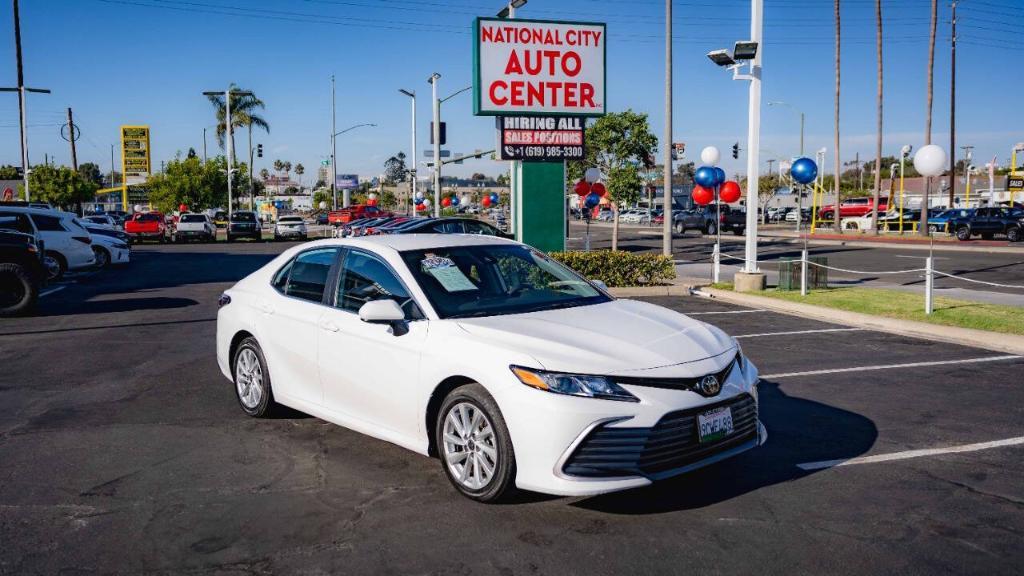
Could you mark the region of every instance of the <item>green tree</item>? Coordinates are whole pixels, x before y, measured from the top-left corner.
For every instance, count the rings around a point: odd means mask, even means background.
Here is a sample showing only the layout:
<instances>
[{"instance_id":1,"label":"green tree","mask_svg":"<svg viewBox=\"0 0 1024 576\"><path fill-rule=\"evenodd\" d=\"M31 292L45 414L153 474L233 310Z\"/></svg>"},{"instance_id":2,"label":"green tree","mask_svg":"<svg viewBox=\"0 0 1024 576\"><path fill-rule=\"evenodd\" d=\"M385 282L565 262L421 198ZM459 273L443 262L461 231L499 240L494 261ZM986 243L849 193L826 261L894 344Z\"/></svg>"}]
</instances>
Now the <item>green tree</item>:
<instances>
[{"instance_id":1,"label":"green tree","mask_svg":"<svg viewBox=\"0 0 1024 576\"><path fill-rule=\"evenodd\" d=\"M477 172L472 174L470 179L473 180L485 180L488 178L482 173Z\"/></svg>"},{"instance_id":2,"label":"green tree","mask_svg":"<svg viewBox=\"0 0 1024 576\"><path fill-rule=\"evenodd\" d=\"M301 188L301 178L305 171L305 170L304 166L300 163L298 163L294 168L294 170L296 174L299 178L299 183Z\"/></svg>"},{"instance_id":3,"label":"green tree","mask_svg":"<svg viewBox=\"0 0 1024 576\"><path fill-rule=\"evenodd\" d=\"M2 165L0 168L0 180L16 180L21 179L18 170L15 166L7 165Z\"/></svg>"},{"instance_id":4,"label":"green tree","mask_svg":"<svg viewBox=\"0 0 1024 576\"><path fill-rule=\"evenodd\" d=\"M93 199L96 191L100 187L97 183L83 178L81 174L69 167L46 165L35 165L30 173L29 180L33 200L48 202L53 205L68 209Z\"/></svg>"},{"instance_id":5,"label":"green tree","mask_svg":"<svg viewBox=\"0 0 1024 576\"><path fill-rule=\"evenodd\" d=\"M329 191L325 190L317 190L313 195L312 201L314 210L319 210L322 202L329 206L331 205L332 199Z\"/></svg>"},{"instance_id":6,"label":"green tree","mask_svg":"<svg viewBox=\"0 0 1024 576\"><path fill-rule=\"evenodd\" d=\"M270 174L268 169L264 168L260 170L260 178L264 181L265 181L269 178Z\"/></svg>"},{"instance_id":7,"label":"green tree","mask_svg":"<svg viewBox=\"0 0 1024 576\"><path fill-rule=\"evenodd\" d=\"M507 172L503 172L497 176L496 181L499 186L506 187L510 185L510 178Z\"/></svg>"},{"instance_id":8,"label":"green tree","mask_svg":"<svg viewBox=\"0 0 1024 576\"><path fill-rule=\"evenodd\" d=\"M275 171L279 173L284 171L284 165L285 165L283 161L279 159L278 159L273 162L273 167Z\"/></svg>"},{"instance_id":9,"label":"green tree","mask_svg":"<svg viewBox=\"0 0 1024 576\"><path fill-rule=\"evenodd\" d=\"M85 162L87 163L80 164L78 168L78 173L87 181L95 183L98 187L102 186L104 179L103 173L97 164L90 162Z\"/></svg>"},{"instance_id":10,"label":"green tree","mask_svg":"<svg viewBox=\"0 0 1024 576\"><path fill-rule=\"evenodd\" d=\"M397 154L387 159L384 164L385 170L385 179L388 184L394 185L405 180L409 172L405 161L406 157L403 152L398 152Z\"/></svg>"},{"instance_id":11,"label":"green tree","mask_svg":"<svg viewBox=\"0 0 1024 576\"><path fill-rule=\"evenodd\" d=\"M610 113L600 118L585 130L585 160L570 162L568 171L571 181L582 177L587 168L597 167L606 181L606 185L615 215L613 221L612 250L617 250L618 238L618 223L617 212L619 206L634 203L640 198L642 183L637 166L648 164L658 143L656 136L651 132L647 115L628 110L618 113Z\"/></svg>"},{"instance_id":12,"label":"green tree","mask_svg":"<svg viewBox=\"0 0 1024 576\"><path fill-rule=\"evenodd\" d=\"M233 128L246 127L252 126L263 130L269 134L270 127L263 117L255 113L265 108L265 103L253 94L249 95L236 94L237 91L243 91L238 86L232 83L229 90L231 94L231 124ZM217 94L206 96L214 108L217 122L216 135L217 141L221 148L225 148L225 140L227 132L226 113L226 102L223 94ZM232 138L232 151L237 150Z\"/></svg>"},{"instance_id":13,"label":"green tree","mask_svg":"<svg viewBox=\"0 0 1024 576\"><path fill-rule=\"evenodd\" d=\"M292 169L292 163L289 161L285 161L282 166L285 173L286 180L291 178L290 177L290 173Z\"/></svg>"},{"instance_id":14,"label":"green tree","mask_svg":"<svg viewBox=\"0 0 1024 576\"><path fill-rule=\"evenodd\" d=\"M176 210L180 204L185 204L193 211L224 206L227 200L227 178L226 174L227 162L225 157L219 156L204 163L198 158L176 158L167 163L163 172L149 177L146 182L150 196L150 202L160 210L167 212ZM242 163L234 175L235 190L240 190L239 184L247 180L248 167Z\"/></svg>"}]
</instances>

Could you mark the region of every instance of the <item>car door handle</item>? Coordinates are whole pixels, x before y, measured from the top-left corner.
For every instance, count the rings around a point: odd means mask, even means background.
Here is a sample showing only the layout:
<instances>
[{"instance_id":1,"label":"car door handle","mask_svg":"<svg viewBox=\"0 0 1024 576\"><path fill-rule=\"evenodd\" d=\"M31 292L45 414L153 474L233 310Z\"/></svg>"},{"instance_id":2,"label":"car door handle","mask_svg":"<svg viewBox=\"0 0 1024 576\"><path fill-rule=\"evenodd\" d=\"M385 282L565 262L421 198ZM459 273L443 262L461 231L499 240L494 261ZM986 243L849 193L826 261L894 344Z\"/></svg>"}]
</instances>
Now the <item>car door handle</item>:
<instances>
[{"instance_id":1,"label":"car door handle","mask_svg":"<svg viewBox=\"0 0 1024 576\"><path fill-rule=\"evenodd\" d=\"M268 303L264 302L260 302L258 305L259 310L265 314L270 315L274 313L274 309Z\"/></svg>"},{"instance_id":2,"label":"car door handle","mask_svg":"<svg viewBox=\"0 0 1024 576\"><path fill-rule=\"evenodd\" d=\"M321 329L331 332L337 332L340 330L338 326L329 320L324 320L326 321L321 321L319 325Z\"/></svg>"}]
</instances>

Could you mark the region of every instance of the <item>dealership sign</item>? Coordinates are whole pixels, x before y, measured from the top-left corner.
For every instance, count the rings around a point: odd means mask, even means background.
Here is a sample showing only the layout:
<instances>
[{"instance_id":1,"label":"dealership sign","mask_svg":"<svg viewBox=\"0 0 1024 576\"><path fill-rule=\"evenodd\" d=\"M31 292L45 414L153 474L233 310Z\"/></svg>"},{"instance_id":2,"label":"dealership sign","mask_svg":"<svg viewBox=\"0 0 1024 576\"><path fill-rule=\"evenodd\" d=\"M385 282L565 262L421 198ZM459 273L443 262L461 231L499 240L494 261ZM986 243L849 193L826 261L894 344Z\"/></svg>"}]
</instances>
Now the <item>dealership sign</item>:
<instances>
[{"instance_id":1,"label":"dealership sign","mask_svg":"<svg viewBox=\"0 0 1024 576\"><path fill-rule=\"evenodd\" d=\"M1007 180L1006 189L1010 192L1019 192L1024 191L1024 176L1020 175L1012 175L1007 176Z\"/></svg>"},{"instance_id":2,"label":"dealership sign","mask_svg":"<svg viewBox=\"0 0 1024 576\"><path fill-rule=\"evenodd\" d=\"M503 116L498 118L500 159L505 160L527 160L548 161L581 160L584 155L584 118L563 117Z\"/></svg>"},{"instance_id":3,"label":"dealership sign","mask_svg":"<svg viewBox=\"0 0 1024 576\"><path fill-rule=\"evenodd\" d=\"M359 179L358 175L350 174L338 174L336 177L336 184L335 182L336 189L345 190L354 190L359 188Z\"/></svg>"},{"instance_id":4,"label":"dealership sign","mask_svg":"<svg viewBox=\"0 0 1024 576\"><path fill-rule=\"evenodd\" d=\"M594 23L476 18L474 32L475 103L473 112L477 115L599 116L605 114L606 46L605 25Z\"/></svg>"}]
</instances>

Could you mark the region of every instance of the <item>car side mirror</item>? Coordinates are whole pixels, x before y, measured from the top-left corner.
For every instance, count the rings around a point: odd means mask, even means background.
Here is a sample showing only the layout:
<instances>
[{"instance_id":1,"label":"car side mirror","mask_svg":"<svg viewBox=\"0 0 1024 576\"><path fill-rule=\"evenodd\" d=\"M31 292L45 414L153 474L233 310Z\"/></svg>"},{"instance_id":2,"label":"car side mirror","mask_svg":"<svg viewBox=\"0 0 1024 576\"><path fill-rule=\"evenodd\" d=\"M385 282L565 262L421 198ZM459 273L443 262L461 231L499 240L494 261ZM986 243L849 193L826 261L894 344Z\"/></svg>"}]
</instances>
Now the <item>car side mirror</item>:
<instances>
[{"instance_id":1,"label":"car side mirror","mask_svg":"<svg viewBox=\"0 0 1024 576\"><path fill-rule=\"evenodd\" d=\"M602 290L607 291L609 290L609 288L605 282L601 280L595 279L591 279L590 282Z\"/></svg>"},{"instance_id":2,"label":"car side mirror","mask_svg":"<svg viewBox=\"0 0 1024 576\"><path fill-rule=\"evenodd\" d=\"M368 301L361 306L358 313L361 320L370 323L378 323L391 324L405 320L405 313L395 300L387 299Z\"/></svg>"}]
</instances>

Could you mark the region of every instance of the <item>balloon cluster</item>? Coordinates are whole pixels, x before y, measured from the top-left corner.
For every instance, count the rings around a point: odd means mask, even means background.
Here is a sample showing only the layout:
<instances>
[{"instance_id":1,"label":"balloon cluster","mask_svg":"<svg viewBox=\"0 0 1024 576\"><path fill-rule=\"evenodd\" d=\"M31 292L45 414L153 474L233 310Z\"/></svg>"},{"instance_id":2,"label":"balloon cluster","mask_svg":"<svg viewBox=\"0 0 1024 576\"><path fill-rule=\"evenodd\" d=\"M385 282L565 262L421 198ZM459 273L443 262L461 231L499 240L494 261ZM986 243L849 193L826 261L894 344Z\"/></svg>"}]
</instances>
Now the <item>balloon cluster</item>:
<instances>
[{"instance_id":1,"label":"balloon cluster","mask_svg":"<svg viewBox=\"0 0 1024 576\"><path fill-rule=\"evenodd\" d=\"M737 182L726 180L726 174L722 168L711 166L701 166L695 173L694 179L697 185L693 190L692 197L695 203L699 205L706 205L714 201L716 189L720 202L731 203L738 201L741 196L741 190Z\"/></svg>"},{"instance_id":2,"label":"balloon cluster","mask_svg":"<svg viewBox=\"0 0 1024 576\"><path fill-rule=\"evenodd\" d=\"M574 192L579 196L584 207L590 209L595 207L600 204L601 198L605 197L608 193L605 185L598 181L600 178L600 171L596 168L588 168L585 173L584 178L577 182L574 186Z\"/></svg>"},{"instance_id":3,"label":"balloon cluster","mask_svg":"<svg viewBox=\"0 0 1024 576\"><path fill-rule=\"evenodd\" d=\"M499 195L496 193L492 193L483 197L481 201L481 205L485 208L498 205L499 201Z\"/></svg>"},{"instance_id":4,"label":"balloon cluster","mask_svg":"<svg viewBox=\"0 0 1024 576\"><path fill-rule=\"evenodd\" d=\"M458 197L454 195L450 197L445 197L441 202L443 207L453 207L459 205L460 201Z\"/></svg>"},{"instance_id":5,"label":"balloon cluster","mask_svg":"<svg viewBox=\"0 0 1024 576\"><path fill-rule=\"evenodd\" d=\"M421 193L417 193L415 200L415 209L418 213L426 210L430 207L431 203L429 199L425 198Z\"/></svg>"},{"instance_id":6,"label":"balloon cluster","mask_svg":"<svg viewBox=\"0 0 1024 576\"><path fill-rule=\"evenodd\" d=\"M367 205L370 206L377 206L378 202L376 193L370 193L367 198Z\"/></svg>"}]
</instances>

